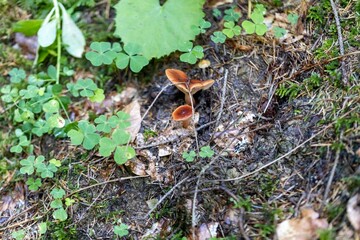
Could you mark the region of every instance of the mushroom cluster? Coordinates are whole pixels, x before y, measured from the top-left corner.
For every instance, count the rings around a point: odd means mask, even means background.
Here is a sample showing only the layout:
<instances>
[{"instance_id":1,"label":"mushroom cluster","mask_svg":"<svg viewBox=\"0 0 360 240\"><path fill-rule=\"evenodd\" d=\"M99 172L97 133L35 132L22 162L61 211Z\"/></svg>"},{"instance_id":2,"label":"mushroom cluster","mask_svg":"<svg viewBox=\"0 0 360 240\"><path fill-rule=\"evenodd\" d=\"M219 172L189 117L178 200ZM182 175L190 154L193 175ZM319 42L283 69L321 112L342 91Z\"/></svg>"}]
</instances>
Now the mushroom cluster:
<instances>
[{"instance_id":1,"label":"mushroom cluster","mask_svg":"<svg viewBox=\"0 0 360 240\"><path fill-rule=\"evenodd\" d=\"M179 90L185 94L185 101L187 105L183 105L177 108L172 114L173 120L182 122L184 128L187 128L190 122L190 120L193 114L193 106L195 105L195 101L193 95L201 90L205 90L209 88L213 85L215 81L211 79L203 81L195 79L189 79L185 72L175 69L167 69L165 72L168 78Z\"/></svg>"}]
</instances>

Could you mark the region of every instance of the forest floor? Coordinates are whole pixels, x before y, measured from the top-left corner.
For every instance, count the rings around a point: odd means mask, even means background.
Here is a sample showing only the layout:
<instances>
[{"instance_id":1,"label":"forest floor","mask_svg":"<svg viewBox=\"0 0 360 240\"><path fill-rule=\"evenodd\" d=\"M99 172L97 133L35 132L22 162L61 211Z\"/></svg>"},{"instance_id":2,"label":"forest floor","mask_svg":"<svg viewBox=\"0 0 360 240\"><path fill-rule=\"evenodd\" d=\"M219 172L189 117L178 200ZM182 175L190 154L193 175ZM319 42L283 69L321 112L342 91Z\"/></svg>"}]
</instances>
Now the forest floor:
<instances>
[{"instance_id":1,"label":"forest floor","mask_svg":"<svg viewBox=\"0 0 360 240\"><path fill-rule=\"evenodd\" d=\"M360 4L350 0L341 0L336 9L342 24L342 33L345 55L341 55L333 10L328 0L315 1L287 1L279 6L263 2L268 10L266 17L274 22L284 20L283 13L295 12L300 16L296 26L281 22L290 32L279 41L269 32L264 36L242 34L221 44L211 42L209 33L196 40L204 47L205 59L210 61L209 67L202 68L180 62L176 53L168 57L151 62L139 74L113 69L91 67L86 59L66 62L75 72L73 79L84 77L102 78L106 99L101 106L84 101L71 103L68 114L77 120L91 118L95 115L125 108L133 110L140 106L141 127L131 145L136 149L136 157L119 167L111 157L105 158L93 152L69 144L69 140L46 136L35 140L36 152L61 160L65 166L55 179L47 182L39 191L28 191L24 176L19 174L19 158L9 153L14 125L4 110L1 117L0 190L0 234L2 239L10 239L14 231L26 229L26 239L114 239L114 225L121 222L129 226L127 239L193 239L271 239L276 238L276 229L281 222L292 219L297 232L315 234L310 239L359 239L359 234L349 215L349 198L356 196L359 205L360 167L360 67L359 60ZM31 11L13 5L0 19L1 33L0 54L1 84L5 84L9 70L15 66L30 70L32 62L18 49L14 49L15 35L10 31L12 22L31 17ZM165 73L166 68L183 70L192 79L214 79L215 85L195 95L195 117L187 129L171 119L172 110L184 103L184 94L171 85ZM104 1L93 8L83 9L83 19L90 21L86 36L94 40L111 40L113 9ZM67 197L76 200L67 210L69 218L60 223L52 218L49 194L54 185L64 188ZM197 150L208 145L215 153L210 157L196 157L193 162L186 162L182 155L191 150ZM212 19L212 32L220 25L212 18L212 8L208 2L204 9L208 19ZM310 233L300 227L306 219L306 209L312 211ZM43 236L39 235L36 225L40 221L48 221L48 232ZM246 16L247 1L237 1L238 9ZM320 233L315 225L320 222L325 225ZM219 5L220 10L228 8L229 4ZM99 29L106 29L106 34L101 35Z\"/></svg>"}]
</instances>

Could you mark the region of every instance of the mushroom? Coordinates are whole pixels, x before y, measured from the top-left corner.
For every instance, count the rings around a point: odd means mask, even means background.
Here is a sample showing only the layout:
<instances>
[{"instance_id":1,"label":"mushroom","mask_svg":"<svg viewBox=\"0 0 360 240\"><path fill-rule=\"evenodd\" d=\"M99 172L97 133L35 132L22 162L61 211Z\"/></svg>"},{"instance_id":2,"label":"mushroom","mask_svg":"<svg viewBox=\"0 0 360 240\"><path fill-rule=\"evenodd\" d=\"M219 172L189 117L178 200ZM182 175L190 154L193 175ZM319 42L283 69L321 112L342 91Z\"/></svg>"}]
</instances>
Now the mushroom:
<instances>
[{"instance_id":1,"label":"mushroom","mask_svg":"<svg viewBox=\"0 0 360 240\"><path fill-rule=\"evenodd\" d=\"M169 80L181 91L185 94L185 100L188 105L190 105L195 103L193 96L193 94L194 94L200 90L205 90L209 88L213 85L215 81L211 79L203 81L194 79L189 79L185 72L175 69L167 69L165 72Z\"/></svg>"},{"instance_id":2,"label":"mushroom","mask_svg":"<svg viewBox=\"0 0 360 240\"><path fill-rule=\"evenodd\" d=\"M191 106L187 105L182 105L175 109L173 113L172 112L172 117L174 121L178 121L182 122L183 127L186 128L189 126L190 121L193 114L193 109Z\"/></svg>"}]
</instances>

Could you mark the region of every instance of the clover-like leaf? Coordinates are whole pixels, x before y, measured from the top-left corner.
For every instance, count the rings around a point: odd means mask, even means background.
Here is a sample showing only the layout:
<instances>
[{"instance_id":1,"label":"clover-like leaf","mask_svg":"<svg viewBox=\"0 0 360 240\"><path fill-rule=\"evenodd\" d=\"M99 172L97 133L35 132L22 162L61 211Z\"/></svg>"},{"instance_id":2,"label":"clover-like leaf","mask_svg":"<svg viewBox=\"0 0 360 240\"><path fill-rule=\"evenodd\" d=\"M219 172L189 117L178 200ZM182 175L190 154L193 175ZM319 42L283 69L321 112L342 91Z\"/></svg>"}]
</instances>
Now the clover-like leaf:
<instances>
[{"instance_id":1,"label":"clover-like leaf","mask_svg":"<svg viewBox=\"0 0 360 240\"><path fill-rule=\"evenodd\" d=\"M196 26L194 25L191 27L194 32L195 35L197 35L201 33L205 33L207 28L210 28L211 27L211 23L203 19L201 19L199 25L200 26Z\"/></svg>"},{"instance_id":2,"label":"clover-like leaf","mask_svg":"<svg viewBox=\"0 0 360 240\"><path fill-rule=\"evenodd\" d=\"M130 126L132 124L129 122L130 116L129 114L122 111L117 112L116 114L118 118L118 127L122 129L124 129Z\"/></svg>"},{"instance_id":3,"label":"clover-like leaf","mask_svg":"<svg viewBox=\"0 0 360 240\"><path fill-rule=\"evenodd\" d=\"M224 19L226 21L232 21L237 22L241 16L241 14L240 13L235 11L235 8L231 8L224 11L225 14Z\"/></svg>"},{"instance_id":4,"label":"clover-like leaf","mask_svg":"<svg viewBox=\"0 0 360 240\"><path fill-rule=\"evenodd\" d=\"M54 173L58 172L57 171L57 167L52 163L48 163L50 164L43 164L39 165L38 169L37 167L37 172L41 173L41 177L44 178L52 178L54 177Z\"/></svg>"},{"instance_id":5,"label":"clover-like leaf","mask_svg":"<svg viewBox=\"0 0 360 240\"><path fill-rule=\"evenodd\" d=\"M54 197L52 198L59 199L64 198L62 197L66 194L65 191L61 188L55 188L49 193Z\"/></svg>"},{"instance_id":6,"label":"clover-like leaf","mask_svg":"<svg viewBox=\"0 0 360 240\"><path fill-rule=\"evenodd\" d=\"M42 222L38 224L39 231L39 235L40 233L41 235L46 233L47 229L47 223L46 222Z\"/></svg>"},{"instance_id":7,"label":"clover-like leaf","mask_svg":"<svg viewBox=\"0 0 360 240\"><path fill-rule=\"evenodd\" d=\"M62 200L60 199L56 199L52 201L51 200L50 207L56 209L61 208L63 207Z\"/></svg>"},{"instance_id":8,"label":"clover-like leaf","mask_svg":"<svg viewBox=\"0 0 360 240\"><path fill-rule=\"evenodd\" d=\"M117 146L114 155L114 159L116 163L120 165L126 163L127 161L128 160L136 156L136 152L135 151L131 146Z\"/></svg>"},{"instance_id":9,"label":"clover-like leaf","mask_svg":"<svg viewBox=\"0 0 360 240\"><path fill-rule=\"evenodd\" d=\"M111 48L111 44L108 42L92 42L90 46L90 47L93 51L88 52L84 55L90 61L93 66L99 66L103 64L110 65L116 57L117 56L117 52L121 52L121 48L119 44L113 45L113 48Z\"/></svg>"},{"instance_id":10,"label":"clover-like leaf","mask_svg":"<svg viewBox=\"0 0 360 240\"><path fill-rule=\"evenodd\" d=\"M130 141L131 137L130 134L125 131L125 130L118 128L112 134L112 139L116 144L121 145L126 144Z\"/></svg>"},{"instance_id":11,"label":"clover-like leaf","mask_svg":"<svg viewBox=\"0 0 360 240\"><path fill-rule=\"evenodd\" d=\"M94 83L92 79L87 78L85 79L80 79L75 83L74 88L77 92L78 90L80 94L82 97L90 97L94 96L94 91L98 89L96 84Z\"/></svg>"},{"instance_id":12,"label":"clover-like leaf","mask_svg":"<svg viewBox=\"0 0 360 240\"><path fill-rule=\"evenodd\" d=\"M255 33L255 25L254 23L247 20L246 20L241 23L243 24L241 24L247 34L251 34Z\"/></svg>"},{"instance_id":13,"label":"clover-like leaf","mask_svg":"<svg viewBox=\"0 0 360 240\"><path fill-rule=\"evenodd\" d=\"M145 66L149 63L148 59L145 57L138 54L141 54L141 48L138 44L130 43L124 46L124 51L127 53L119 53L116 59L116 65L119 69L123 69L127 67L130 63L130 68L133 72L137 73L138 72Z\"/></svg>"},{"instance_id":14,"label":"clover-like leaf","mask_svg":"<svg viewBox=\"0 0 360 240\"><path fill-rule=\"evenodd\" d=\"M110 133L111 130L116 127L119 121L118 117L116 116L111 116L108 120L105 115L102 115L100 116L93 121L97 124L96 129L99 131L106 133Z\"/></svg>"},{"instance_id":15,"label":"clover-like leaf","mask_svg":"<svg viewBox=\"0 0 360 240\"><path fill-rule=\"evenodd\" d=\"M71 206L74 202L75 204L75 200L70 198L66 198L65 201L65 205L67 206Z\"/></svg>"},{"instance_id":16,"label":"clover-like leaf","mask_svg":"<svg viewBox=\"0 0 360 240\"><path fill-rule=\"evenodd\" d=\"M31 191L37 191L42 185L41 180L40 178L36 178L34 181L34 178L29 178L26 182L26 183Z\"/></svg>"},{"instance_id":17,"label":"clover-like leaf","mask_svg":"<svg viewBox=\"0 0 360 240\"><path fill-rule=\"evenodd\" d=\"M128 228L129 228L126 224L122 223L120 225L114 226L114 234L115 234L120 237L123 237L128 235L129 233Z\"/></svg>"},{"instance_id":18,"label":"clover-like leaf","mask_svg":"<svg viewBox=\"0 0 360 240\"><path fill-rule=\"evenodd\" d=\"M227 36L220 31L216 31L216 33L215 31L211 37L211 40L215 43L225 43L226 37Z\"/></svg>"},{"instance_id":19,"label":"clover-like leaf","mask_svg":"<svg viewBox=\"0 0 360 240\"><path fill-rule=\"evenodd\" d=\"M50 130L49 126L45 120L41 119L40 119L36 121L33 128L32 127L31 132L38 136L39 137L40 137L45 133L46 133Z\"/></svg>"},{"instance_id":20,"label":"clover-like leaf","mask_svg":"<svg viewBox=\"0 0 360 240\"><path fill-rule=\"evenodd\" d=\"M53 212L53 216L55 220L56 219L60 221L65 221L68 217L66 210L62 208L60 208L56 210Z\"/></svg>"},{"instance_id":21,"label":"clover-like leaf","mask_svg":"<svg viewBox=\"0 0 360 240\"><path fill-rule=\"evenodd\" d=\"M24 229L20 229L22 230L15 231L11 233L12 238L14 238L16 240L23 240L25 237L25 231Z\"/></svg>"},{"instance_id":22,"label":"clover-like leaf","mask_svg":"<svg viewBox=\"0 0 360 240\"><path fill-rule=\"evenodd\" d=\"M267 14L266 13L266 9L263 4L256 4L254 9L253 12L257 12L263 15Z\"/></svg>"},{"instance_id":23,"label":"clover-like leaf","mask_svg":"<svg viewBox=\"0 0 360 240\"><path fill-rule=\"evenodd\" d=\"M216 18L220 18L222 15L221 11L219 9L215 8L214 10L213 8L212 15Z\"/></svg>"},{"instance_id":24,"label":"clover-like leaf","mask_svg":"<svg viewBox=\"0 0 360 240\"><path fill-rule=\"evenodd\" d=\"M280 38L285 36L286 32L287 32L286 29L285 29L281 27L275 26L273 30L274 30L274 35L276 38Z\"/></svg>"},{"instance_id":25,"label":"clover-like leaf","mask_svg":"<svg viewBox=\"0 0 360 240\"><path fill-rule=\"evenodd\" d=\"M105 98L104 91L104 90L99 88L94 91L94 95L90 97L89 98L90 101L93 102L101 103Z\"/></svg>"},{"instance_id":26,"label":"clover-like leaf","mask_svg":"<svg viewBox=\"0 0 360 240\"><path fill-rule=\"evenodd\" d=\"M201 59L204 56L203 49L201 46L196 46L187 53L185 53L180 56L180 60L183 62L187 62L191 64L195 64L197 60L197 59Z\"/></svg>"},{"instance_id":27,"label":"clover-like leaf","mask_svg":"<svg viewBox=\"0 0 360 240\"><path fill-rule=\"evenodd\" d=\"M233 38L232 37L240 35L241 31L241 30L240 26L234 24L236 23L233 22L225 22L224 24L225 30L224 28L222 32L229 38Z\"/></svg>"},{"instance_id":28,"label":"clover-like leaf","mask_svg":"<svg viewBox=\"0 0 360 240\"><path fill-rule=\"evenodd\" d=\"M51 115L46 121L50 129L57 128L61 128L65 126L65 119L61 116L58 114L53 114L55 115Z\"/></svg>"},{"instance_id":29,"label":"clover-like leaf","mask_svg":"<svg viewBox=\"0 0 360 240\"><path fill-rule=\"evenodd\" d=\"M49 163L51 163L55 165L56 167L60 167L61 165L61 161L54 158L50 160L49 159Z\"/></svg>"},{"instance_id":30,"label":"clover-like leaf","mask_svg":"<svg viewBox=\"0 0 360 240\"><path fill-rule=\"evenodd\" d=\"M34 166L35 156L32 155L27 158L20 161L20 165L23 166L20 168L20 172L23 174L28 174L30 175L34 173Z\"/></svg>"},{"instance_id":31,"label":"clover-like leaf","mask_svg":"<svg viewBox=\"0 0 360 240\"><path fill-rule=\"evenodd\" d=\"M200 157L204 158L209 157L209 158L213 156L214 155L214 151L209 147L211 146L205 146L201 148L199 153Z\"/></svg>"},{"instance_id":32,"label":"clover-like leaf","mask_svg":"<svg viewBox=\"0 0 360 240\"><path fill-rule=\"evenodd\" d=\"M265 24L263 23L261 24L257 24L256 27L256 31L255 29L256 34L260 36L264 35L267 31L267 28Z\"/></svg>"},{"instance_id":33,"label":"clover-like leaf","mask_svg":"<svg viewBox=\"0 0 360 240\"><path fill-rule=\"evenodd\" d=\"M104 157L107 157L111 155L111 154L115 149L117 145L112 139L105 137L104 137L100 139L99 144L100 145L99 150L99 154Z\"/></svg>"},{"instance_id":34,"label":"clover-like leaf","mask_svg":"<svg viewBox=\"0 0 360 240\"><path fill-rule=\"evenodd\" d=\"M49 113L55 113L59 111L60 105L58 101L54 99L52 99L50 100L44 104L42 109L43 109L44 112Z\"/></svg>"},{"instance_id":35,"label":"clover-like leaf","mask_svg":"<svg viewBox=\"0 0 360 240\"><path fill-rule=\"evenodd\" d=\"M79 97L79 93L78 90L75 89L75 84L73 83L67 83L66 86L67 88L71 93L74 97Z\"/></svg>"},{"instance_id":36,"label":"clover-like leaf","mask_svg":"<svg viewBox=\"0 0 360 240\"><path fill-rule=\"evenodd\" d=\"M99 134L95 133L96 129L94 125L84 120L80 121L79 121L78 125L79 129L77 130L71 129L67 134L71 139L72 144L76 145L80 145L82 143L84 148L88 150L89 150L93 149L95 145L99 143L100 138Z\"/></svg>"},{"instance_id":37,"label":"clover-like leaf","mask_svg":"<svg viewBox=\"0 0 360 240\"><path fill-rule=\"evenodd\" d=\"M23 69L13 68L9 73L10 77L10 81L13 83L19 83L26 78L26 74L24 70Z\"/></svg>"},{"instance_id":38,"label":"clover-like leaf","mask_svg":"<svg viewBox=\"0 0 360 240\"><path fill-rule=\"evenodd\" d=\"M185 160L185 161L189 162L193 162L195 157L196 157L196 155L195 151L191 150L193 151L191 151L188 153L189 152L184 152L182 155L182 156Z\"/></svg>"},{"instance_id":39,"label":"clover-like leaf","mask_svg":"<svg viewBox=\"0 0 360 240\"><path fill-rule=\"evenodd\" d=\"M20 90L19 95L23 97L23 99L30 99L36 97L38 93L39 88L36 86L32 85L28 85L27 88L28 89L24 89Z\"/></svg>"},{"instance_id":40,"label":"clover-like leaf","mask_svg":"<svg viewBox=\"0 0 360 240\"><path fill-rule=\"evenodd\" d=\"M298 21L299 17L297 14L293 13L292 13L288 15L287 17L288 21L292 24L290 25L296 25Z\"/></svg>"}]
</instances>

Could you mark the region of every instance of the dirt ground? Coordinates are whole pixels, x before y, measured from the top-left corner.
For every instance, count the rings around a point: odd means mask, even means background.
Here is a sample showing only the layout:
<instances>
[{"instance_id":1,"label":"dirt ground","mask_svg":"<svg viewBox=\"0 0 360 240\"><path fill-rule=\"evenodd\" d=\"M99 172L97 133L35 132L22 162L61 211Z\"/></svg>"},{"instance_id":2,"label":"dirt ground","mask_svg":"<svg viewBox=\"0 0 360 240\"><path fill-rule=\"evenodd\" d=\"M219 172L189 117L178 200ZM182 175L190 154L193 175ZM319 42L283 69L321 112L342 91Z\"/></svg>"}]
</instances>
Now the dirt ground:
<instances>
[{"instance_id":1,"label":"dirt ground","mask_svg":"<svg viewBox=\"0 0 360 240\"><path fill-rule=\"evenodd\" d=\"M268 36L242 35L221 45L213 44L208 34L198 39L198 43L204 46L205 59L210 60L210 66L204 69L179 62L176 55L152 62L138 75L117 73L105 87L107 93L116 95L116 85L123 84L123 93L128 99L117 107L138 101L143 119L140 130L132 145L136 150L136 157L123 166L116 165L112 158L104 158L70 145L67 139L42 138L38 144L41 152L63 160L68 167L58 182L76 202L68 211L69 219L61 223L55 223L49 214L49 192L30 192L25 189L21 178L0 191L4 194L18 187L26 197L11 215L1 215L0 230L3 239L11 239L10 235L13 230L21 228L30 229L40 219L52 222L45 239L114 239L113 227L119 219L130 227L128 239L182 239L182 237L204 239L212 230L218 239L274 239L276 226L283 220L300 217L302 208L308 207L313 209L326 219L330 226L332 237L321 239L356 239L356 234L347 217L346 206L349 199L359 191L359 148L359 54L349 55L346 59L348 76L355 76L347 88L336 88L330 78L314 90L304 89L294 98L280 97L276 92L281 83L290 82L300 85L316 71L326 76L325 61L314 58L315 49L319 48L326 37L327 31L316 35L313 23L305 18L301 19L304 32L299 39L286 44ZM178 69L184 71L192 79L212 79L216 81L212 87L195 95L195 118L187 129L171 119L172 110L184 103L184 94L169 82L165 74L165 69ZM215 153L211 158L196 158L194 162L185 162L182 153L209 145ZM287 8L271 8L268 15L299 9L299 4L290 2ZM28 239L37 239L39 235L34 227ZM339 123L339 119L345 120L354 119L348 125ZM342 143L342 148L336 148L334 143ZM349 47L347 53L359 51ZM96 111L90 105L87 111ZM335 21L331 16L326 21ZM313 2L311 7L321 3ZM210 9L205 10L211 15Z\"/></svg>"}]
</instances>

